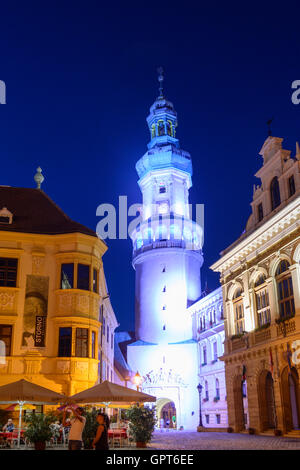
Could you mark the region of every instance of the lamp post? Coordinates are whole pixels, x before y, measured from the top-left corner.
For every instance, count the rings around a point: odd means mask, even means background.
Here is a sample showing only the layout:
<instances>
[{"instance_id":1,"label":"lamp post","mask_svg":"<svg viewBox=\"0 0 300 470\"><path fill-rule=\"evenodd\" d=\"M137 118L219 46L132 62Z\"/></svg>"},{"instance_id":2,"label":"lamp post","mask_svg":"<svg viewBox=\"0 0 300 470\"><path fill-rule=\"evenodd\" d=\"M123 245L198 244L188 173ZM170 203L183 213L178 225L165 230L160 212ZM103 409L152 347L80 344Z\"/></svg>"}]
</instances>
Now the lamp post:
<instances>
[{"instance_id":1,"label":"lamp post","mask_svg":"<svg viewBox=\"0 0 300 470\"><path fill-rule=\"evenodd\" d=\"M201 401L201 397L203 386L199 383L197 387L199 395L199 427L203 427L202 418Z\"/></svg>"}]
</instances>

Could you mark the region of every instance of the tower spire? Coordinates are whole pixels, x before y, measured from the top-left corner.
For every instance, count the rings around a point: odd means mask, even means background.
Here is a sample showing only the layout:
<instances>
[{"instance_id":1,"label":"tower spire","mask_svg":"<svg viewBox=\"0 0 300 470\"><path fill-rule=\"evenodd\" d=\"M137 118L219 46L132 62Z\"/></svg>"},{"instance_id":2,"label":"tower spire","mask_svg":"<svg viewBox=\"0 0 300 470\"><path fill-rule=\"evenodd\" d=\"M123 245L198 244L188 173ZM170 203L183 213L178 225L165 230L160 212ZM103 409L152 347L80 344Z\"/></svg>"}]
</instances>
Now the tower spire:
<instances>
[{"instance_id":1,"label":"tower spire","mask_svg":"<svg viewBox=\"0 0 300 470\"><path fill-rule=\"evenodd\" d=\"M164 71L162 67L159 67L157 70L158 75L159 87L159 98L163 98L163 87L164 75Z\"/></svg>"}]
</instances>

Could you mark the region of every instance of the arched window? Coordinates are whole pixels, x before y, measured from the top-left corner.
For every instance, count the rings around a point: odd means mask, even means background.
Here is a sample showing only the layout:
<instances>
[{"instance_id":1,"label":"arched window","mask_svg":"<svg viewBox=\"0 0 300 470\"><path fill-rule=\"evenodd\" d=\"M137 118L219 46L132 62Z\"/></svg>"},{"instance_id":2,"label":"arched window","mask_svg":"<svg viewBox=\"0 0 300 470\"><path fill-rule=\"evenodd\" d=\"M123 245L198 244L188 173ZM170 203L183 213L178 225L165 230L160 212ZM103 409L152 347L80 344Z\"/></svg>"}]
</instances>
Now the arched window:
<instances>
[{"instance_id":1,"label":"arched window","mask_svg":"<svg viewBox=\"0 0 300 470\"><path fill-rule=\"evenodd\" d=\"M172 136L173 132L172 131L172 123L171 121L167 121L167 134L170 136Z\"/></svg>"},{"instance_id":2,"label":"arched window","mask_svg":"<svg viewBox=\"0 0 300 470\"><path fill-rule=\"evenodd\" d=\"M279 310L279 314L281 318L286 318L295 315L295 309L293 291L292 278L291 274L289 270L289 264L287 260L282 260L279 264L276 270L276 281L278 294Z\"/></svg>"},{"instance_id":3,"label":"arched window","mask_svg":"<svg viewBox=\"0 0 300 470\"><path fill-rule=\"evenodd\" d=\"M216 398L219 399L220 399L220 390L219 385L219 381L216 377L215 383L216 393Z\"/></svg>"},{"instance_id":4,"label":"arched window","mask_svg":"<svg viewBox=\"0 0 300 470\"><path fill-rule=\"evenodd\" d=\"M238 288L235 293L233 297L234 318L235 328L235 334L242 334L244 330L245 332L244 315L244 310L242 294L242 289Z\"/></svg>"},{"instance_id":5,"label":"arched window","mask_svg":"<svg viewBox=\"0 0 300 470\"><path fill-rule=\"evenodd\" d=\"M165 134L165 125L163 120L159 120L157 124L158 132L158 136L166 135Z\"/></svg>"},{"instance_id":6,"label":"arched window","mask_svg":"<svg viewBox=\"0 0 300 470\"><path fill-rule=\"evenodd\" d=\"M259 327L271 322L270 308L268 291L265 282L265 277L262 273L257 279L254 286L255 288L255 297L256 303L257 319Z\"/></svg>"},{"instance_id":7,"label":"arched window","mask_svg":"<svg viewBox=\"0 0 300 470\"><path fill-rule=\"evenodd\" d=\"M155 124L153 124L151 128L151 135L153 139L156 135L156 131Z\"/></svg>"},{"instance_id":8,"label":"arched window","mask_svg":"<svg viewBox=\"0 0 300 470\"><path fill-rule=\"evenodd\" d=\"M275 176L271 182L270 188L271 200L271 204L272 210L273 210L280 205L281 202L279 184L277 176L276 178Z\"/></svg>"}]
</instances>

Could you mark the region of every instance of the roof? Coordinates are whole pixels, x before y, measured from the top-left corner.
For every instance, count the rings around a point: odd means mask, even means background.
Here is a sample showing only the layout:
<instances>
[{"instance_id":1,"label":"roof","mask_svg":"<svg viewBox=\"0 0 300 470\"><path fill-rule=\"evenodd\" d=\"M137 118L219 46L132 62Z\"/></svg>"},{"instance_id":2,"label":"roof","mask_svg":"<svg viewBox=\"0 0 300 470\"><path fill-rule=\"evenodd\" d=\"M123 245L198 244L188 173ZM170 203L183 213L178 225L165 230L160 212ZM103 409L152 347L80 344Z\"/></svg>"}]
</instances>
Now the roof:
<instances>
[{"instance_id":1,"label":"roof","mask_svg":"<svg viewBox=\"0 0 300 470\"><path fill-rule=\"evenodd\" d=\"M5 231L53 235L60 234L73 233L77 232L96 237L98 236L94 231L72 220L40 189L26 188L20 188L0 186L0 210L5 206L13 215L12 224L0 224L0 231Z\"/></svg>"}]
</instances>

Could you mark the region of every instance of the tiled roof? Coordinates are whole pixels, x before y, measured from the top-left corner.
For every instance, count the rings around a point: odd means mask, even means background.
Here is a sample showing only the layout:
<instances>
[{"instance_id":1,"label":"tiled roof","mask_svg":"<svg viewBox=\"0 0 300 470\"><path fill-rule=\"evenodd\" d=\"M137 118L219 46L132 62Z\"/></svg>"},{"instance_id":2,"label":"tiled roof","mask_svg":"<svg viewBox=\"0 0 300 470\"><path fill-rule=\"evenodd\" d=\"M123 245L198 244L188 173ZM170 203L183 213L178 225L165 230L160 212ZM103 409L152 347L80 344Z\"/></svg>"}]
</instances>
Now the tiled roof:
<instances>
[{"instance_id":1,"label":"tiled roof","mask_svg":"<svg viewBox=\"0 0 300 470\"><path fill-rule=\"evenodd\" d=\"M6 231L52 235L59 234L73 233L77 232L96 237L98 236L94 231L72 220L40 189L7 187L5 186L0 186L0 211L5 206L13 215L12 224L0 223L0 231Z\"/></svg>"}]
</instances>

